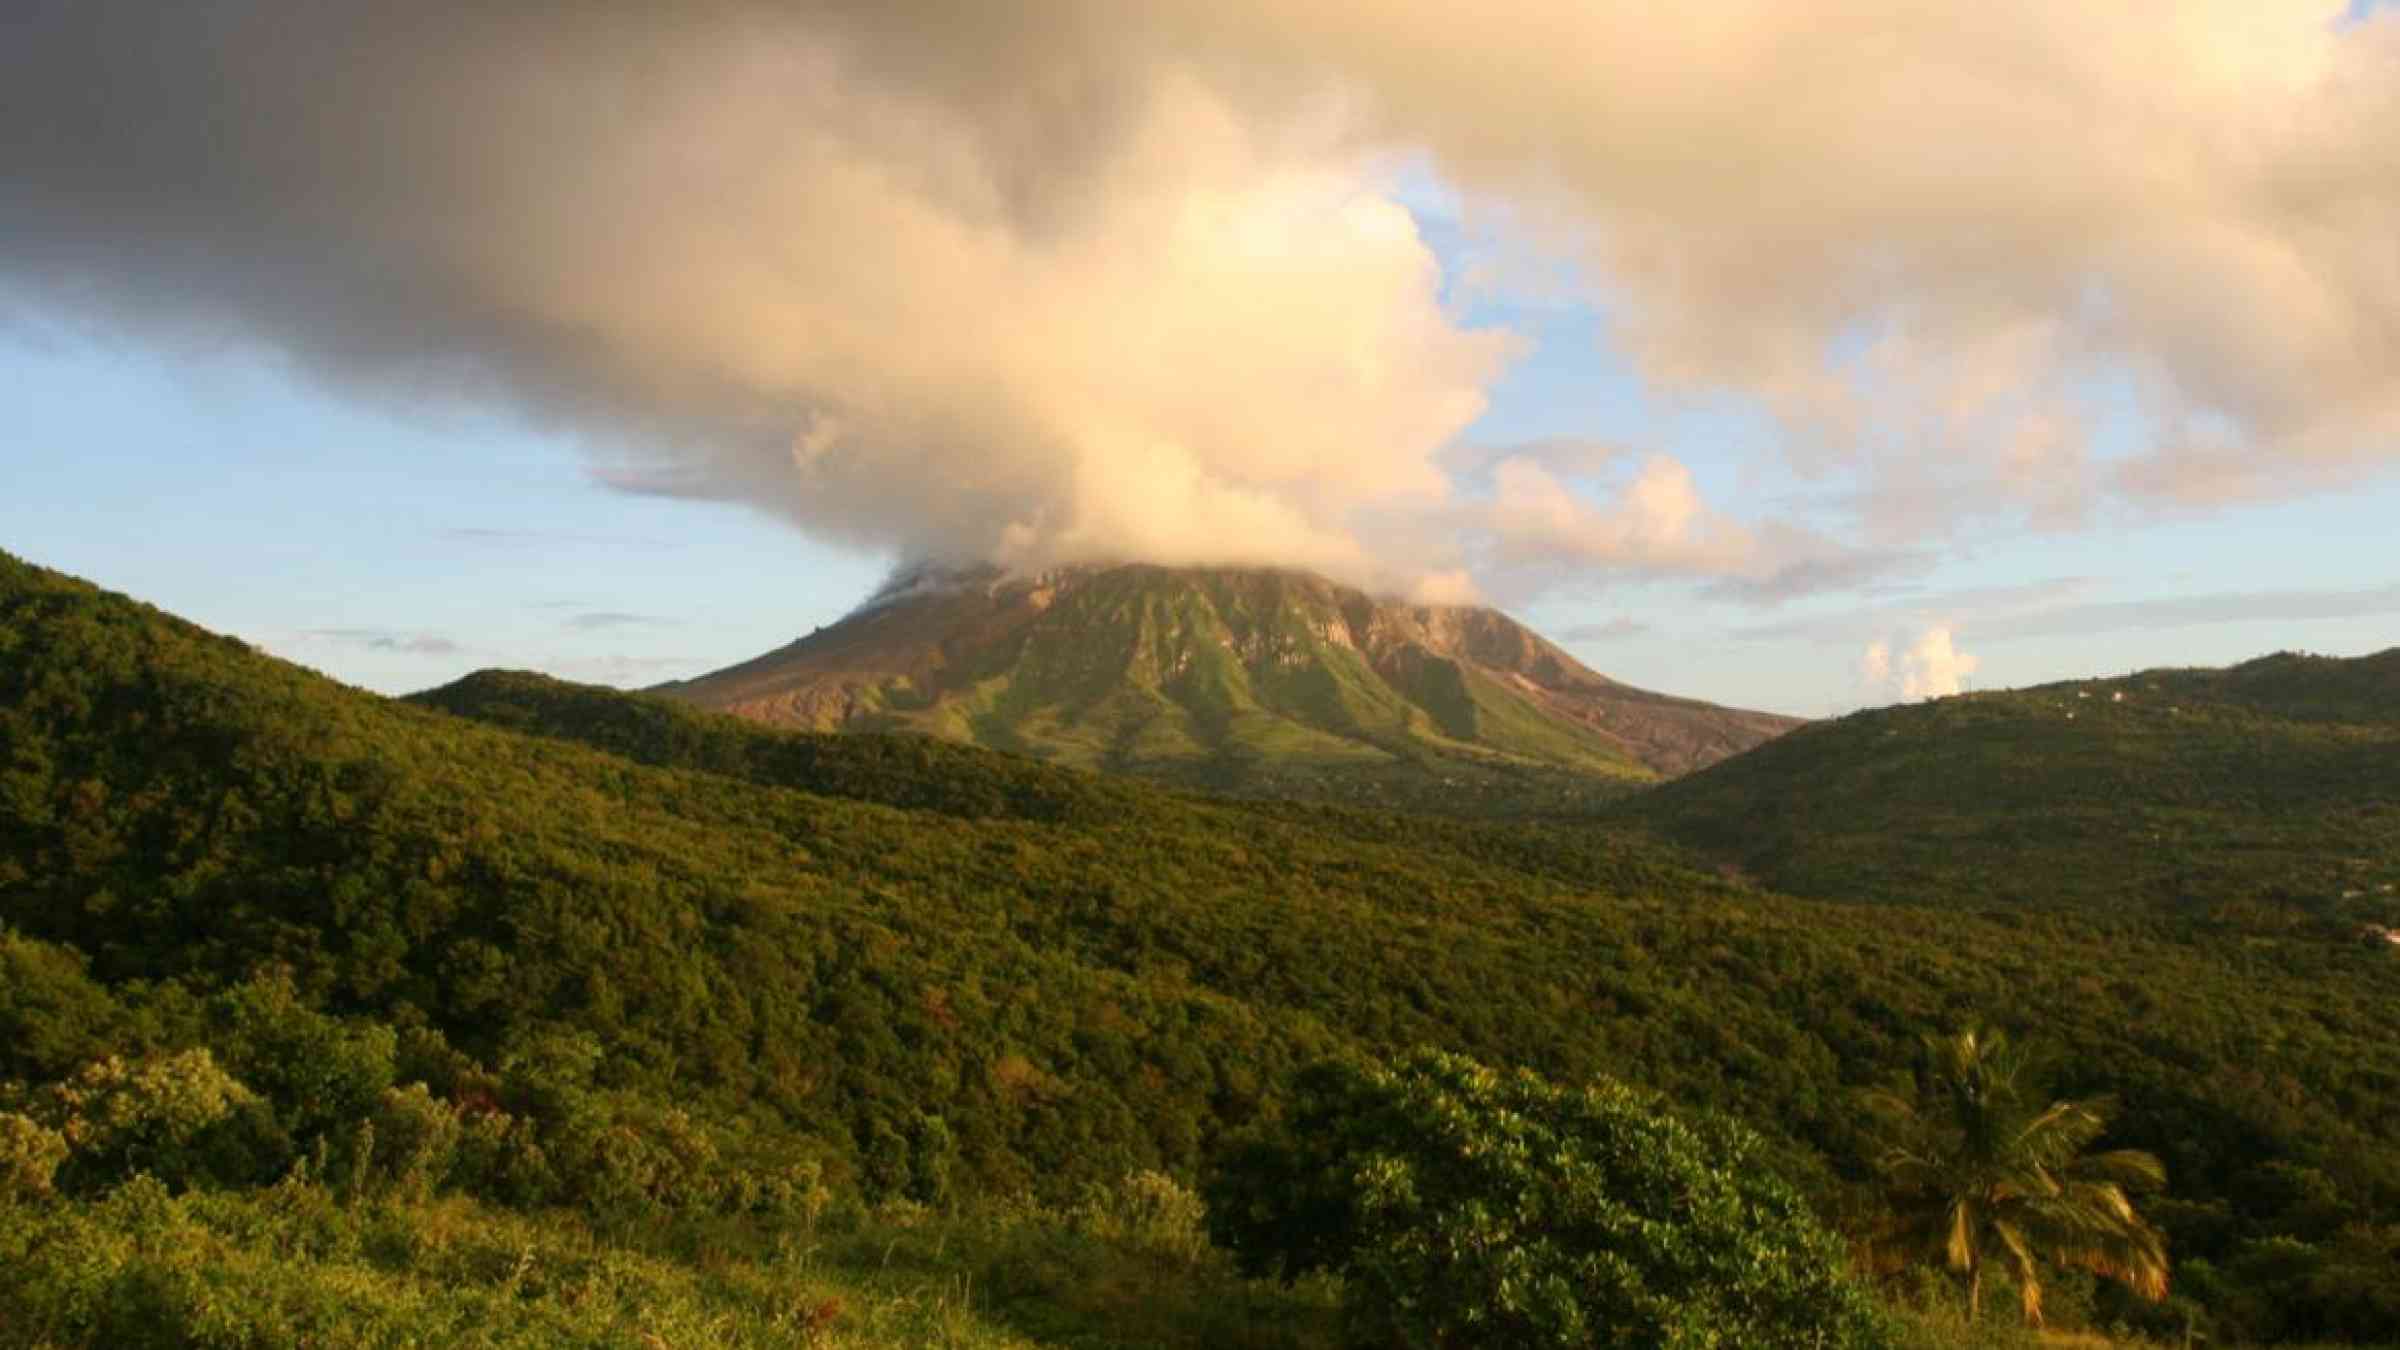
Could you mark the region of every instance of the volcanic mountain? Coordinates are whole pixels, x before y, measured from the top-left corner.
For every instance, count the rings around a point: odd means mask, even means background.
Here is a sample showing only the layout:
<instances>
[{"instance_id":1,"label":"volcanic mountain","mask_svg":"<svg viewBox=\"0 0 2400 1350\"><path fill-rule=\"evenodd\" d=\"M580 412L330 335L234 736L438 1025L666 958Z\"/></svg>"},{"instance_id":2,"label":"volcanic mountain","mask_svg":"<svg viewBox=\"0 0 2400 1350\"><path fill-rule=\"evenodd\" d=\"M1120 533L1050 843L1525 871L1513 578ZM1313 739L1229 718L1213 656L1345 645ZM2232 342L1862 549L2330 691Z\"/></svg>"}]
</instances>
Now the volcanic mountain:
<instances>
[{"instance_id":1,"label":"volcanic mountain","mask_svg":"<svg viewBox=\"0 0 2400 1350\"><path fill-rule=\"evenodd\" d=\"M819 730L915 731L1068 764L1220 790L1458 806L1559 807L1615 795L1639 782L1683 773L1739 752L1800 724L1797 719L1653 693L1611 681L1508 617L1488 608L1406 605L1292 570L1115 566L1074 567L1035 575L929 570L899 576L856 612L777 651L657 692L771 724Z\"/></svg>"}]
</instances>

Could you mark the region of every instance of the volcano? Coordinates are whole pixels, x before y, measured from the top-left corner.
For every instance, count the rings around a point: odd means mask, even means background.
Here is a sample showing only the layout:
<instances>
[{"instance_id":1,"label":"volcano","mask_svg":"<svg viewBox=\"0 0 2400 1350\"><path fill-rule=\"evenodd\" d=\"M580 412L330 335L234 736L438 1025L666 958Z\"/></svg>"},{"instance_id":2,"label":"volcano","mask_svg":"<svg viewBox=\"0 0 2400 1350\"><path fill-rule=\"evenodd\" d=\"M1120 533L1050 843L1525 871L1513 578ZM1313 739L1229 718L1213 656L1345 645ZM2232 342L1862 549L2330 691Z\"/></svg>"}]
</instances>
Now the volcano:
<instances>
[{"instance_id":1,"label":"volcano","mask_svg":"<svg viewBox=\"0 0 2400 1350\"><path fill-rule=\"evenodd\" d=\"M778 650L656 692L773 725L824 731L914 731L1062 763L1214 790L1398 803L1503 797L1564 806L1705 766L1799 726L1799 719L1655 693L1610 680L1507 616L1485 607L1404 605L1297 570L1119 565L1070 567L1032 575L930 568L899 575L857 611Z\"/></svg>"}]
</instances>

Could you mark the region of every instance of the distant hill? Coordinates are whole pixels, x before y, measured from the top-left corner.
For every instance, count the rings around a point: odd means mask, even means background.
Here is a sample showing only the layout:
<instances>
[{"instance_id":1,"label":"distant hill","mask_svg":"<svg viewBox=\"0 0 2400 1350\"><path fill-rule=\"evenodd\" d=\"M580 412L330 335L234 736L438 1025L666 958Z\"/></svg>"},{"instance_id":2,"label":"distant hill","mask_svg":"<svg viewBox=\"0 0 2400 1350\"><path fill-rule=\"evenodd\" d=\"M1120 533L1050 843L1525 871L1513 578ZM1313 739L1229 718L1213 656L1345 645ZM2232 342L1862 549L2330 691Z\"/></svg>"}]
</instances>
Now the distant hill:
<instances>
[{"instance_id":1,"label":"distant hill","mask_svg":"<svg viewBox=\"0 0 2400 1350\"><path fill-rule=\"evenodd\" d=\"M1599 674L1513 620L1488 608L1404 606L1297 571L1130 566L1069 568L1031 577L984 570L904 576L851 616L764 656L657 692L766 723L810 730L913 731L1066 764L1216 790L1464 810L1564 810L1614 796L1631 784L1711 763L1799 725L1799 719L1724 708L1629 687Z\"/></svg>"},{"instance_id":2,"label":"distant hill","mask_svg":"<svg viewBox=\"0 0 2400 1350\"><path fill-rule=\"evenodd\" d=\"M2276 654L2222 670L2171 669L1870 710L1816 725L1613 808L1611 818L1643 824L1694 849L1736 863L1769 885L1804 894L1949 905L2071 904L2121 910L2271 900L2378 913L2385 897L2400 916L2400 649L2353 659Z\"/></svg>"},{"instance_id":3,"label":"distant hill","mask_svg":"<svg viewBox=\"0 0 2400 1350\"><path fill-rule=\"evenodd\" d=\"M218 1037L205 1001L276 968L305 1006L374 1032L464 1113L501 1085L581 1072L630 1118L685 1111L728 1158L819 1158L845 1194L1076 1195L1144 1167L1192 1178L1244 1127L1280 1112L1291 1071L1316 1059L1429 1044L1570 1079L1606 1073L1754 1123L1771 1139L1767 1159L1834 1215L1855 1213L1870 1144L1855 1093L1912 1065L1919 1033L1986 1016L2052 1049L2062 1091L2115 1093L2124 1106L2111 1142L2161 1152L2175 1189L2154 1206L2181 1262L2212 1261L2216 1283L2191 1286L2239 1326L2348 1326L2344 1288L2290 1272L2368 1270L2346 1235L2400 1224L2400 963L2334 929L2245 930L2081 913L1976 912L1794 900L1688 867L1677 852L1602 827L1431 820L1323 805L1205 800L936 741L781 732L660 700L519 675L478 676L413 705L355 691L92 585L0 556L0 1078L53 1076L97 1054ZM568 1110L529 1088L508 1110Z\"/></svg>"}]
</instances>

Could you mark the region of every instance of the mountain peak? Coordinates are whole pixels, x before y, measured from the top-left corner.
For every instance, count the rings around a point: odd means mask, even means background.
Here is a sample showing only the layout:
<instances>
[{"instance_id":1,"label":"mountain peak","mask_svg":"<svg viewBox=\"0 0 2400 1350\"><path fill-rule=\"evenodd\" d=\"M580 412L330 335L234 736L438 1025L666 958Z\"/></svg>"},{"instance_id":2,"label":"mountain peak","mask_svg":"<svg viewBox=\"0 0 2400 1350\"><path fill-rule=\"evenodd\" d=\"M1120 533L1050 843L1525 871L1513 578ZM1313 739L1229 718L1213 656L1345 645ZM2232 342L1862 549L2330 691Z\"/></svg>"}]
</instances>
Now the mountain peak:
<instances>
[{"instance_id":1,"label":"mountain peak","mask_svg":"<svg viewBox=\"0 0 2400 1350\"><path fill-rule=\"evenodd\" d=\"M850 616L771 653L660 692L772 724L827 730L912 730L1082 766L1229 790L1323 790L1322 795L1386 799L1439 785L1468 789L1495 779L1580 779L1593 788L1682 773L1781 733L1798 720L1654 694L1612 681L1505 615L1484 607L1405 604L1290 568L1081 564L1030 573L938 566L904 569Z\"/></svg>"}]
</instances>

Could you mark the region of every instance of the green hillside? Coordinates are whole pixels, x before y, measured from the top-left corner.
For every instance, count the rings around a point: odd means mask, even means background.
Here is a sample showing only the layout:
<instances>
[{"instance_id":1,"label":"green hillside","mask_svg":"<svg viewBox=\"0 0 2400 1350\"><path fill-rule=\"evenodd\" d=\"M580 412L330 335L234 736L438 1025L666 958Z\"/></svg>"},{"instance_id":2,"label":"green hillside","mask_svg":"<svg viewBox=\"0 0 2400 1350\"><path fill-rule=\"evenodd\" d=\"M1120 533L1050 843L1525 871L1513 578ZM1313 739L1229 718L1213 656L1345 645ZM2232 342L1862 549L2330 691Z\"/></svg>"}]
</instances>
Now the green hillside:
<instances>
[{"instance_id":1,"label":"green hillside","mask_svg":"<svg viewBox=\"0 0 2400 1350\"><path fill-rule=\"evenodd\" d=\"M2257 901L2345 918L2400 918L2400 649L2354 660L2278 654L2223 670L2166 670L1877 709L1810 726L1741 757L1621 803L1610 814L1738 865L1767 885L1806 895L1973 907L2068 905L2122 912L2191 912Z\"/></svg>"},{"instance_id":2,"label":"green hillside","mask_svg":"<svg viewBox=\"0 0 2400 1350\"><path fill-rule=\"evenodd\" d=\"M1121 777L1066 771L1042 763L914 735L796 733L775 730L738 718L702 712L679 700L563 681L534 673L490 670L403 700L503 728L592 746L647 766L705 771L764 786L971 818L1013 818L1100 826L1161 809L1203 813L1218 828L1246 828L1252 818L1288 824L1316 836L1454 855L1576 887L1631 891L1654 885L1684 888L1708 865L1699 856L1625 832L1550 827L1531 821L1485 819L1477 807L1456 815L1407 817L1319 802L1254 796L1185 800Z\"/></svg>"},{"instance_id":3,"label":"green hillside","mask_svg":"<svg viewBox=\"0 0 2400 1350\"><path fill-rule=\"evenodd\" d=\"M375 1084L425 1082L440 1119L529 1122L490 1166L481 1202L530 1208L692 1190L720 1208L767 1205L751 1176L805 1163L837 1195L948 1208L1022 1193L1061 1207L1147 1168L1193 1181L1241 1130L1279 1114L1293 1070L1329 1054L1383 1054L1424 1043L1577 1081L1600 1073L1662 1090L1680 1109L1726 1111L1766 1132L1769 1160L1839 1223L1864 1215L1867 1140L1854 1092L1913 1063L1917 1034L1983 1015L2055 1048L2061 1089L2120 1096L2119 1142L2160 1152L2174 1184L2159 1206L2202 1312L2227 1331L2354 1334L2378 1315L2375 1252L2400 1215L2400 961L2311 931L2220 938L2194 927L2076 915L1970 914L1793 901L1688 868L1677 853L1594 830L1423 820L1307 806L1206 802L955 746L771 731L647 699L514 676L482 676L411 705L356 692L86 584L0 556L0 926L0 1077L45 1084L99 1058L205 1046L278 1106L256 1156L288 1159L338 1119L319 1100L372 1101ZM156 1221L252 1242L243 1212L185 1210ZM348 1066L348 1098L297 1087L300 1064ZM1073 1284L1016 1268L1022 1288Z\"/></svg>"}]
</instances>

